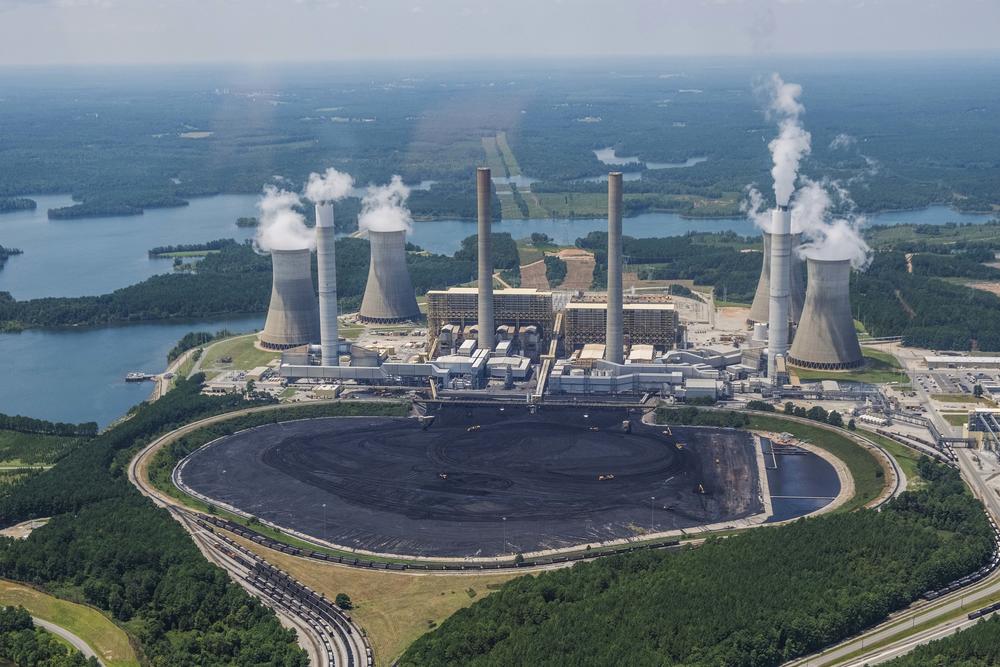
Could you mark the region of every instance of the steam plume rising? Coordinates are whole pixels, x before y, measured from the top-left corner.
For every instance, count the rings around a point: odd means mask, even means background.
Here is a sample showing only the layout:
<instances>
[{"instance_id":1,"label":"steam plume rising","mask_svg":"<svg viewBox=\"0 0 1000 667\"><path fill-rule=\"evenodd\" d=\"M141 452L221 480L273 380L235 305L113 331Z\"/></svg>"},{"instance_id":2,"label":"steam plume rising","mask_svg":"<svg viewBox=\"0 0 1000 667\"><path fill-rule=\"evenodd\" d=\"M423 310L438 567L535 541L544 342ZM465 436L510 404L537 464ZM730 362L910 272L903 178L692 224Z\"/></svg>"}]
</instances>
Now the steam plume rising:
<instances>
[{"instance_id":1,"label":"steam plume rising","mask_svg":"<svg viewBox=\"0 0 1000 667\"><path fill-rule=\"evenodd\" d=\"M779 117L779 135L769 143L773 162L772 173L776 203L780 206L788 205L793 191L800 160L811 151L811 135L800 125L799 116L805 111L798 99L802 91L800 84L785 83L776 72L770 78L766 88L770 96L767 115Z\"/></svg>"},{"instance_id":2,"label":"steam plume rising","mask_svg":"<svg viewBox=\"0 0 1000 667\"><path fill-rule=\"evenodd\" d=\"M312 249L315 243L315 234L306 226L304 216L294 209L301 203L297 194L268 185L264 187L263 195L257 205L260 215L255 244L263 251L281 250Z\"/></svg>"},{"instance_id":3,"label":"steam plume rising","mask_svg":"<svg viewBox=\"0 0 1000 667\"><path fill-rule=\"evenodd\" d=\"M862 270L868 266L871 250L861 235L861 228L865 222L864 218L851 215L844 217L836 217L829 213L834 201L824 184L806 179L804 186L797 191L791 209L793 225L798 225L807 241L799 247L799 254L805 257L828 260L849 260L855 269ZM846 192L835 183L831 184L837 197L851 204Z\"/></svg>"},{"instance_id":4,"label":"steam plume rising","mask_svg":"<svg viewBox=\"0 0 1000 667\"><path fill-rule=\"evenodd\" d=\"M322 174L314 172L310 174L304 193L306 198L315 203L338 201L348 195L353 187L355 181L351 175L331 167Z\"/></svg>"},{"instance_id":5,"label":"steam plume rising","mask_svg":"<svg viewBox=\"0 0 1000 667\"><path fill-rule=\"evenodd\" d=\"M753 186L748 186L746 190L746 198L741 202L740 207L741 210L753 224L763 231L769 233L773 233L771 211L761 192ZM791 233L796 234L801 233L801 227L797 224L797 220L793 210Z\"/></svg>"},{"instance_id":6,"label":"steam plume rising","mask_svg":"<svg viewBox=\"0 0 1000 667\"><path fill-rule=\"evenodd\" d=\"M361 230L382 232L401 231L411 231L412 217L405 203L411 190L402 182L400 175L394 175L389 184L382 186L369 185L365 195L362 200L362 208L358 223Z\"/></svg>"}]
</instances>

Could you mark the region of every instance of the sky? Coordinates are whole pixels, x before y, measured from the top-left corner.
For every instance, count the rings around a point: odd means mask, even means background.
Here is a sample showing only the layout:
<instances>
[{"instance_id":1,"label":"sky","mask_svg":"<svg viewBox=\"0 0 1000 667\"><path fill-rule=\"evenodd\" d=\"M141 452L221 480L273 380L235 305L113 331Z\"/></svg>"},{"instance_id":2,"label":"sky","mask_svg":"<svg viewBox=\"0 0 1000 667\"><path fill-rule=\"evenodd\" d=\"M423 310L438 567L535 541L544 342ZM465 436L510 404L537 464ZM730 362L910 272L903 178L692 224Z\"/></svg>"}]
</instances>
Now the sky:
<instances>
[{"instance_id":1,"label":"sky","mask_svg":"<svg viewBox=\"0 0 1000 667\"><path fill-rule=\"evenodd\" d=\"M527 57L836 54L895 52L958 52L995 50L1000 29L1000 0L491 0L107 0L0 0L0 66L63 64L224 63Z\"/></svg>"}]
</instances>

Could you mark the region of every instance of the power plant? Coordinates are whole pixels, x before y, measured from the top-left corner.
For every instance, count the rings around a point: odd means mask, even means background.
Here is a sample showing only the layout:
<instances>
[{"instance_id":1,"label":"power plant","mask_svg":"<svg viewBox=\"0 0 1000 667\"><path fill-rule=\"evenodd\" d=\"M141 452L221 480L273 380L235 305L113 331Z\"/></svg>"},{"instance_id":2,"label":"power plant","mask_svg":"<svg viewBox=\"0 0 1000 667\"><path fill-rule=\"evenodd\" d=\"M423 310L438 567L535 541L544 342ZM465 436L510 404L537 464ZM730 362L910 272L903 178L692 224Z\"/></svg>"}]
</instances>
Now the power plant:
<instances>
[{"instance_id":1,"label":"power plant","mask_svg":"<svg viewBox=\"0 0 1000 667\"><path fill-rule=\"evenodd\" d=\"M613 172L608 175L608 258L607 291L606 342L605 360L617 364L623 363L623 322L622 263L622 172Z\"/></svg>"},{"instance_id":2,"label":"power plant","mask_svg":"<svg viewBox=\"0 0 1000 667\"><path fill-rule=\"evenodd\" d=\"M787 205L780 205L772 211L769 294L768 343L768 377L773 384L780 384L779 369L788 350L790 323L791 237L791 214Z\"/></svg>"},{"instance_id":3,"label":"power plant","mask_svg":"<svg viewBox=\"0 0 1000 667\"><path fill-rule=\"evenodd\" d=\"M335 244L334 211L332 203L324 202L315 205L316 221L316 236L320 330L321 359L324 365L335 366L339 364L338 340L338 315Z\"/></svg>"},{"instance_id":4,"label":"power plant","mask_svg":"<svg viewBox=\"0 0 1000 667\"><path fill-rule=\"evenodd\" d=\"M828 370L844 370L860 367L864 362L854 324L850 303L849 288L851 265L849 260L825 260L808 257L806 261L808 272L808 285L803 313L794 341L788 354L788 363L804 368Z\"/></svg>"},{"instance_id":5,"label":"power plant","mask_svg":"<svg viewBox=\"0 0 1000 667\"><path fill-rule=\"evenodd\" d=\"M315 342L320 339L319 311L311 273L311 254L308 248L293 250L272 250L272 290L266 322L260 337L261 346L268 349L283 350Z\"/></svg>"},{"instance_id":6,"label":"power plant","mask_svg":"<svg viewBox=\"0 0 1000 667\"><path fill-rule=\"evenodd\" d=\"M358 318L361 322L384 324L395 323L419 318L420 314L406 262L406 231L402 229L394 231L368 231L371 254L368 278Z\"/></svg>"},{"instance_id":7,"label":"power plant","mask_svg":"<svg viewBox=\"0 0 1000 667\"><path fill-rule=\"evenodd\" d=\"M762 233L763 241L763 260L761 274L747 320L751 323L767 323L769 319L771 248L771 233L766 231ZM800 322L806 289L803 273L803 263L797 254L797 250L801 242L801 234L792 234L791 243L791 274L790 278L791 290L791 322L796 323Z\"/></svg>"},{"instance_id":8,"label":"power plant","mask_svg":"<svg viewBox=\"0 0 1000 667\"><path fill-rule=\"evenodd\" d=\"M492 246L491 225L491 199L492 189L491 170L487 168L477 168L477 234L478 250L477 254L478 272L478 315L477 319L478 329L478 348L489 350L494 348L496 323L494 315Z\"/></svg>"}]
</instances>

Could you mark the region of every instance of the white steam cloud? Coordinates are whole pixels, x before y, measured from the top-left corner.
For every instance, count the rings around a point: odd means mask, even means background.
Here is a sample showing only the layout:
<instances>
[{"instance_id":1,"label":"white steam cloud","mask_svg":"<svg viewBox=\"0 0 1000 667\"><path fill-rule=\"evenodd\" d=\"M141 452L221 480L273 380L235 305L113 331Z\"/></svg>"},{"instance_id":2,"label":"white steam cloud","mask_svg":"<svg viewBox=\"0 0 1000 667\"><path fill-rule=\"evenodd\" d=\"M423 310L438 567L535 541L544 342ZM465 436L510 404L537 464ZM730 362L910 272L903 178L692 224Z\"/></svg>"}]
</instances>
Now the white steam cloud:
<instances>
[{"instance_id":1,"label":"white steam cloud","mask_svg":"<svg viewBox=\"0 0 1000 667\"><path fill-rule=\"evenodd\" d=\"M263 251L279 250L312 249L315 243L315 233L306 226L305 217L294 208L300 204L299 194L279 189L272 185L266 185L263 194L257 205L260 214L255 244Z\"/></svg>"},{"instance_id":2,"label":"white steam cloud","mask_svg":"<svg viewBox=\"0 0 1000 667\"><path fill-rule=\"evenodd\" d=\"M861 234L861 229L866 222L865 218L848 213L845 217L837 217L829 213L836 197L842 207L853 208L853 203L844 189L834 182L822 183L805 179L804 185L797 191L791 207L793 227L797 226L802 232L805 242L799 246L799 253L802 257L830 260L849 260L855 269L862 270L869 264L871 251Z\"/></svg>"},{"instance_id":3,"label":"white steam cloud","mask_svg":"<svg viewBox=\"0 0 1000 667\"><path fill-rule=\"evenodd\" d=\"M830 150L836 150L849 148L855 145L857 141L855 137L845 133L840 133L833 139L829 145Z\"/></svg>"},{"instance_id":4,"label":"white steam cloud","mask_svg":"<svg viewBox=\"0 0 1000 667\"><path fill-rule=\"evenodd\" d=\"M403 182L399 175L394 175L389 184L383 186L369 185L365 195L362 200L362 210L358 220L359 229L363 230L381 232L398 231L410 231L412 226L412 217L406 205L410 190Z\"/></svg>"},{"instance_id":5,"label":"white steam cloud","mask_svg":"<svg viewBox=\"0 0 1000 667\"><path fill-rule=\"evenodd\" d=\"M768 205L761 192L755 187L751 185L746 188L746 198L740 203L740 209L754 225L763 231L768 233L772 232L772 213ZM792 215L792 233L797 233L801 232L801 228L797 223L796 217L793 210Z\"/></svg>"},{"instance_id":6,"label":"white steam cloud","mask_svg":"<svg viewBox=\"0 0 1000 667\"><path fill-rule=\"evenodd\" d=\"M304 193L306 198L315 203L339 201L349 194L354 185L354 180L351 175L331 167L322 174L314 172L310 174Z\"/></svg>"},{"instance_id":7,"label":"white steam cloud","mask_svg":"<svg viewBox=\"0 0 1000 667\"><path fill-rule=\"evenodd\" d=\"M801 127L799 117L805 109L798 99L802 92L800 84L785 83L778 74L774 72L764 87L769 96L768 115L778 118L779 135L768 144L773 162L772 172L776 201L778 205L787 205L793 192L800 162L811 151L811 135Z\"/></svg>"}]
</instances>

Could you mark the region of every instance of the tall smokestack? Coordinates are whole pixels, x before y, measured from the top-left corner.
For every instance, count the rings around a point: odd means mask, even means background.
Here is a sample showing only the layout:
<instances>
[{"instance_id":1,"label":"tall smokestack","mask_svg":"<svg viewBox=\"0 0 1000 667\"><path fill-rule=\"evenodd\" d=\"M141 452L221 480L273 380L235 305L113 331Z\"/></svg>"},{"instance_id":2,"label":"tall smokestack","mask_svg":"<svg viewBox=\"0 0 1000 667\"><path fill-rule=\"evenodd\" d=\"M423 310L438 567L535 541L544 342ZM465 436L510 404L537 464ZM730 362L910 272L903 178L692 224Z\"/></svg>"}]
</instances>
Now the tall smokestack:
<instances>
[{"instance_id":1,"label":"tall smokestack","mask_svg":"<svg viewBox=\"0 0 1000 667\"><path fill-rule=\"evenodd\" d=\"M611 172L608 178L608 249L606 341L605 359L610 362L621 364L623 360L623 306L622 271L622 172Z\"/></svg>"},{"instance_id":2,"label":"tall smokestack","mask_svg":"<svg viewBox=\"0 0 1000 667\"><path fill-rule=\"evenodd\" d=\"M762 268L758 284L748 317L749 321L755 323L767 323L769 318L770 286L771 233L766 231L762 233L763 241L763 257ZM791 321L795 323L800 322L805 296L805 281L803 273L803 264L796 251L797 247L801 245L802 234L795 233L791 235L791 300L790 313Z\"/></svg>"},{"instance_id":3,"label":"tall smokestack","mask_svg":"<svg viewBox=\"0 0 1000 667\"><path fill-rule=\"evenodd\" d=\"M477 171L477 202L478 224L477 232L478 252L478 348L492 350L495 345L495 326L493 288L493 273L491 223L491 169L480 167Z\"/></svg>"},{"instance_id":4,"label":"tall smokestack","mask_svg":"<svg viewBox=\"0 0 1000 667\"><path fill-rule=\"evenodd\" d=\"M316 220L316 236L321 354L322 364L326 366L339 366L338 333L338 319L334 216L333 204L329 202L315 204Z\"/></svg>"},{"instance_id":5,"label":"tall smokestack","mask_svg":"<svg viewBox=\"0 0 1000 667\"><path fill-rule=\"evenodd\" d=\"M768 376L773 384L777 383L776 363L778 356L786 356L789 346L788 340L790 316L791 243L791 215L787 205L779 205L772 213L771 236L770 292L768 338Z\"/></svg>"},{"instance_id":6,"label":"tall smokestack","mask_svg":"<svg viewBox=\"0 0 1000 667\"><path fill-rule=\"evenodd\" d=\"M863 366L864 360L854 325L850 302L850 260L824 260L807 257L808 285L802 317L794 342L789 350L788 359L790 364L806 368L826 370L843 370Z\"/></svg>"},{"instance_id":7,"label":"tall smokestack","mask_svg":"<svg viewBox=\"0 0 1000 667\"><path fill-rule=\"evenodd\" d=\"M319 337L319 322L316 299L311 274L310 249L304 248L295 250L272 250L272 292L266 322L260 337L261 346L270 349L285 349L315 342Z\"/></svg>"}]
</instances>

